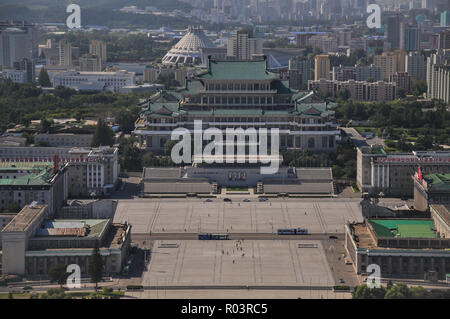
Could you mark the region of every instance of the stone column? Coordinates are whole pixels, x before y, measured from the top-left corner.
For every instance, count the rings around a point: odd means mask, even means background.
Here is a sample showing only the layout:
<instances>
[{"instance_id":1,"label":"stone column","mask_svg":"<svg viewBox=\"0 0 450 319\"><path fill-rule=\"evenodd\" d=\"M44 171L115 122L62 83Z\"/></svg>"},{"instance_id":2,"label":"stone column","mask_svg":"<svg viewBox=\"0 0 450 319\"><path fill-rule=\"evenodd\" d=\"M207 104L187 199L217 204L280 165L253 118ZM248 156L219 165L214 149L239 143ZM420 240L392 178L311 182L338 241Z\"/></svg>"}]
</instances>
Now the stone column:
<instances>
[{"instance_id":1,"label":"stone column","mask_svg":"<svg viewBox=\"0 0 450 319\"><path fill-rule=\"evenodd\" d=\"M388 258L387 269L388 275L391 276L392 274L392 256L389 256Z\"/></svg>"}]
</instances>

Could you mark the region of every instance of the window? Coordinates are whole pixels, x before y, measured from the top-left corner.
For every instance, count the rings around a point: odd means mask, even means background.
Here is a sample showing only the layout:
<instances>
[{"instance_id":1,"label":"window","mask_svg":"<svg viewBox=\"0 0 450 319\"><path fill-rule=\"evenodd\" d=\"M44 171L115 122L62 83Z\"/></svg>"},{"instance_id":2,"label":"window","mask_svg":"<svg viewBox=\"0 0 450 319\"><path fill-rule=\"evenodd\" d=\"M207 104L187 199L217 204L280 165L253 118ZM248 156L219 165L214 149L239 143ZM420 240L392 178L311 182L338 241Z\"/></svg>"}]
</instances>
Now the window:
<instances>
[{"instance_id":1,"label":"window","mask_svg":"<svg viewBox=\"0 0 450 319\"><path fill-rule=\"evenodd\" d=\"M315 142L314 138L309 138L308 141L308 148L315 148Z\"/></svg>"}]
</instances>

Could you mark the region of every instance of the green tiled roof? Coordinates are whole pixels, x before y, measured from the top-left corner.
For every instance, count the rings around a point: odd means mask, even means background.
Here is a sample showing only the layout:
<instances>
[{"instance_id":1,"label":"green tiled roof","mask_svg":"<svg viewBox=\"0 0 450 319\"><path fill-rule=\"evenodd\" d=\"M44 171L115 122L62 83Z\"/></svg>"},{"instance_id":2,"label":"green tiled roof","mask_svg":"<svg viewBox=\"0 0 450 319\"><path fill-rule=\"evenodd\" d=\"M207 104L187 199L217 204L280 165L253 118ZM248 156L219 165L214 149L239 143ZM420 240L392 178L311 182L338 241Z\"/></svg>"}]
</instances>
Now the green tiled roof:
<instances>
[{"instance_id":1,"label":"green tiled roof","mask_svg":"<svg viewBox=\"0 0 450 319\"><path fill-rule=\"evenodd\" d=\"M444 174L439 173L435 174L428 174L423 176L429 187L430 185L433 189L444 190L450 190L450 174Z\"/></svg>"},{"instance_id":2,"label":"green tiled roof","mask_svg":"<svg viewBox=\"0 0 450 319\"><path fill-rule=\"evenodd\" d=\"M210 61L210 69L205 73L197 76L202 79L215 80L264 80L277 79L279 78L276 74L266 71L266 60L258 60L256 61Z\"/></svg>"},{"instance_id":3,"label":"green tiled roof","mask_svg":"<svg viewBox=\"0 0 450 319\"><path fill-rule=\"evenodd\" d=\"M155 116L160 116L164 117L171 116L175 113L179 112L179 106L178 102L174 103L150 103L147 108L143 111L146 114L151 114Z\"/></svg>"},{"instance_id":4,"label":"green tiled roof","mask_svg":"<svg viewBox=\"0 0 450 319\"><path fill-rule=\"evenodd\" d=\"M202 90L204 89L203 85L200 81L196 80L187 80L187 87L177 92L180 96L180 100L181 99L181 95L192 95L197 94Z\"/></svg>"},{"instance_id":5,"label":"green tiled roof","mask_svg":"<svg viewBox=\"0 0 450 319\"><path fill-rule=\"evenodd\" d=\"M41 186L50 185L50 180L54 177L53 168L53 163L47 162L38 162L34 163L30 162L27 163L23 162L13 162L15 163L8 162L0 163L0 171L17 170L28 170L33 171L28 174L14 178L4 178L0 179L0 186L9 186L34 185Z\"/></svg>"},{"instance_id":6,"label":"green tiled roof","mask_svg":"<svg viewBox=\"0 0 450 319\"><path fill-rule=\"evenodd\" d=\"M412 238L437 238L436 232L434 229L434 220L401 219L377 219L375 220L369 220L372 226L379 237L389 237Z\"/></svg>"}]
</instances>

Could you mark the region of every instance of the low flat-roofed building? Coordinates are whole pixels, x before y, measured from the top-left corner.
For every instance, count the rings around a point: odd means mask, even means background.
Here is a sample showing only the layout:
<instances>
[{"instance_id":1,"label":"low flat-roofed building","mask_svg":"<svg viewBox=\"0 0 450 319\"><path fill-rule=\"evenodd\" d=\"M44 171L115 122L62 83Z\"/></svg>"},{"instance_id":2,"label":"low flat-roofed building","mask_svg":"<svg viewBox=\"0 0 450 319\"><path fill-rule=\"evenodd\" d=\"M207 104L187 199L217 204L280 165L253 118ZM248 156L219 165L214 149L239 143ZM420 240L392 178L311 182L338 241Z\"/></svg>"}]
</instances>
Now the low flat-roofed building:
<instances>
[{"instance_id":1,"label":"low flat-roofed building","mask_svg":"<svg viewBox=\"0 0 450 319\"><path fill-rule=\"evenodd\" d=\"M35 144L42 143L46 143L50 146L55 147L91 147L93 138L93 134L84 134L62 133L51 134L45 133L39 133L35 135L34 140Z\"/></svg>"},{"instance_id":2,"label":"low flat-roofed building","mask_svg":"<svg viewBox=\"0 0 450 319\"><path fill-rule=\"evenodd\" d=\"M0 136L0 147L12 147L25 146L26 144L26 138L17 136Z\"/></svg>"},{"instance_id":3,"label":"low flat-roofed building","mask_svg":"<svg viewBox=\"0 0 450 319\"><path fill-rule=\"evenodd\" d=\"M2 231L3 255L3 273L8 274L35 276L47 276L50 269L59 264L67 265L76 264L80 267L82 275L87 275L89 267L89 260L96 242L98 241L105 266L104 271L105 275L119 274L126 262L126 258L130 247L130 240L131 225L112 223L112 219L48 219L47 206L26 206Z\"/></svg>"},{"instance_id":4,"label":"low flat-roofed building","mask_svg":"<svg viewBox=\"0 0 450 319\"><path fill-rule=\"evenodd\" d=\"M194 166L189 166L173 168L144 168L142 180L143 184L143 195L160 194L164 193L171 194L206 194L217 193L220 187L257 187L256 193L261 194L273 194L277 195L300 194L309 194L327 196L331 196L334 194L333 187L333 180L331 168L302 168L280 167L275 174L263 174L261 171L261 164L255 164L247 163L229 165L216 163L208 164L196 163L194 160Z\"/></svg>"},{"instance_id":5,"label":"low flat-roofed building","mask_svg":"<svg viewBox=\"0 0 450 319\"><path fill-rule=\"evenodd\" d=\"M374 264L380 266L381 277L395 277L422 278L430 271L435 271L440 278L444 278L446 273L450 272L450 239L444 237L437 230L435 219L366 219L364 223L353 223L345 225L345 248L353 264L355 271L359 274L365 274L369 265Z\"/></svg>"}]
</instances>

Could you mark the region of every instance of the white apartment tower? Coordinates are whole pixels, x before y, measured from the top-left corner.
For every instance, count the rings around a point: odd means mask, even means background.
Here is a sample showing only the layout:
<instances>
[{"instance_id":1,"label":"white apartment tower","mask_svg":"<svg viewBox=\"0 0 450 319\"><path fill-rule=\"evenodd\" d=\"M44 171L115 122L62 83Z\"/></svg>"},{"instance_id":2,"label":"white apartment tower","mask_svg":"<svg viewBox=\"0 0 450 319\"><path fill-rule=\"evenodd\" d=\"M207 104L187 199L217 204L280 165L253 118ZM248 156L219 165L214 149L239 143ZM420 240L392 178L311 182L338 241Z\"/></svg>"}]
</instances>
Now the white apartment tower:
<instances>
[{"instance_id":1,"label":"white apartment tower","mask_svg":"<svg viewBox=\"0 0 450 319\"><path fill-rule=\"evenodd\" d=\"M253 38L251 31L246 30L242 30L237 32L236 37L228 39L227 52L227 57L237 60L250 60L254 56L263 54L262 49L262 39L257 38Z\"/></svg>"},{"instance_id":2,"label":"white apartment tower","mask_svg":"<svg viewBox=\"0 0 450 319\"><path fill-rule=\"evenodd\" d=\"M71 43L70 43L66 40L60 40L59 43L58 47L59 51L59 64L62 66L68 66L68 67L72 66L72 48Z\"/></svg>"}]
</instances>

